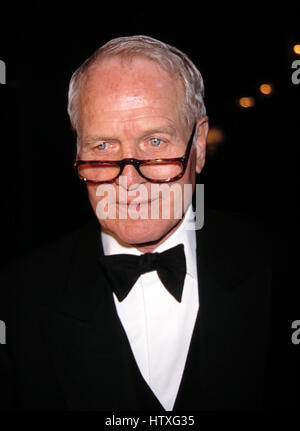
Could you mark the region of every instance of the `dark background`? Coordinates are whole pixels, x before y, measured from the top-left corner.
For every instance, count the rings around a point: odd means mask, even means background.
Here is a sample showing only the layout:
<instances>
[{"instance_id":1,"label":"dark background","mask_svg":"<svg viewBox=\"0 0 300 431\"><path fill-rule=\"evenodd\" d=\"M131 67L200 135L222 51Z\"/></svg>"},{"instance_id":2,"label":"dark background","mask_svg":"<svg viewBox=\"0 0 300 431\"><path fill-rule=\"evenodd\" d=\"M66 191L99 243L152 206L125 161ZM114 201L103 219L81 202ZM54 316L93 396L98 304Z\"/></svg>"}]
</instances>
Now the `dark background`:
<instances>
[{"instance_id":1,"label":"dark background","mask_svg":"<svg viewBox=\"0 0 300 431\"><path fill-rule=\"evenodd\" d=\"M256 6L252 3L229 9L214 2L208 10L199 3L145 4L134 6L113 4L109 6L99 2L60 3L31 1L22 6L13 2L1 9L0 59L5 61L7 69L7 85L0 85L1 169L1 228L2 263L44 244L83 224L91 213L84 189L75 176L72 166L75 147L75 138L70 128L66 109L68 82L73 71L102 44L114 37L137 34L145 34L174 45L188 54L199 68L203 76L206 90L206 104L211 126L219 127L224 135L224 142L208 154L207 163L198 181L205 184L206 205L212 208L249 214L263 221L273 241L276 281L273 299L278 315L274 315L273 343L284 346L289 352L289 359L283 359L283 367L293 370L288 378L287 391L293 387L285 403L296 406L298 387L292 382L298 364L300 347L291 343L291 322L300 318L298 295L298 240L297 236L298 214L299 114L300 86L292 83L292 62L300 57L293 53L293 44L300 43L299 9L289 3L279 8ZM251 109L242 109L236 104L240 96L253 96L257 104ZM263 81L273 84L274 92L269 97L259 94L259 86Z\"/></svg>"}]
</instances>

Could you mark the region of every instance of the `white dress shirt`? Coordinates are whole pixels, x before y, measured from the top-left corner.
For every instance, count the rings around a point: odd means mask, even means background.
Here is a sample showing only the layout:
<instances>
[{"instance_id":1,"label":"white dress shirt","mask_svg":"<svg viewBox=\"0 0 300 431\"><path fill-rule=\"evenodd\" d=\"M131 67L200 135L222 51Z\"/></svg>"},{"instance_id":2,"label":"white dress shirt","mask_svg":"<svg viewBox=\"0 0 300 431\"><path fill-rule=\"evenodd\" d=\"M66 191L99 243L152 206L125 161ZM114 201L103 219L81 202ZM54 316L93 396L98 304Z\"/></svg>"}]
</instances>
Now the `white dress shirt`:
<instances>
[{"instance_id":1,"label":"white dress shirt","mask_svg":"<svg viewBox=\"0 0 300 431\"><path fill-rule=\"evenodd\" d=\"M196 252L196 241L195 230L185 229L187 222L191 224L192 208L191 205L186 212L184 219L176 231L154 250L157 252L162 252L183 242L186 260L187 272L185 279L181 304L176 300L163 285L155 270L141 275L134 285L125 299L121 303L113 292L117 312L128 338L134 356L143 377L164 408L168 411L173 409L183 373L199 306ZM128 254L141 255L140 251L133 247L129 247L121 244L112 236L102 230L101 234L104 254L108 255L124 253Z\"/></svg>"}]
</instances>

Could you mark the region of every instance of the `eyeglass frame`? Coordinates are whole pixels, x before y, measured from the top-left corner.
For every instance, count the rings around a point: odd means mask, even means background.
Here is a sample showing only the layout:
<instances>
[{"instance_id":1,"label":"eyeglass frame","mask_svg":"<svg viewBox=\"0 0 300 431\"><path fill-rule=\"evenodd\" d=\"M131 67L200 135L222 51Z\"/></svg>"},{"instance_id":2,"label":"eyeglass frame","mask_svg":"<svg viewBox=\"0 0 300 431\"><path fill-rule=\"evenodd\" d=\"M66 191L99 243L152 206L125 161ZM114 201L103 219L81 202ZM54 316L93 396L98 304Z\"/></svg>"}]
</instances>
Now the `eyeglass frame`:
<instances>
[{"instance_id":1,"label":"eyeglass frame","mask_svg":"<svg viewBox=\"0 0 300 431\"><path fill-rule=\"evenodd\" d=\"M86 183L93 184L108 184L113 183L116 179L120 177L126 165L133 165L140 176L148 181L152 183L167 183L176 181L183 177L185 173L190 154L191 149L196 129L197 122L195 123L192 130L187 146L184 156L175 158L159 159L151 159L141 160L133 158L127 158L125 159L112 161L112 160L103 161L87 160L76 160L73 164L73 166L78 177L78 178ZM162 180L154 180L147 177L140 171L140 165L148 164L159 165L167 162L173 163L176 162L180 162L182 165L182 172L176 176ZM99 167L104 165L111 166L116 165L121 169L117 176L110 180L102 181L87 180L86 178L81 176L78 171L79 167L86 164L99 165Z\"/></svg>"}]
</instances>

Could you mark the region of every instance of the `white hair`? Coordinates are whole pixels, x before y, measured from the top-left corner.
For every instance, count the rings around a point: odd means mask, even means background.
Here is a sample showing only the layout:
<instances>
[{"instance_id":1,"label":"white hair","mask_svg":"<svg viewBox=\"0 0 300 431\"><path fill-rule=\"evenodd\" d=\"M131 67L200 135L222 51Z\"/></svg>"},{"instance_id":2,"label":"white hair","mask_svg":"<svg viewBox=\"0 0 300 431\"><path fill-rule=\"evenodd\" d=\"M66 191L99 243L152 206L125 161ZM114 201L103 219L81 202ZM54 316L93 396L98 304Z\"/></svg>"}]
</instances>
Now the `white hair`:
<instances>
[{"instance_id":1,"label":"white hair","mask_svg":"<svg viewBox=\"0 0 300 431\"><path fill-rule=\"evenodd\" d=\"M154 61L169 73L174 74L180 77L184 86L185 92L185 97L184 114L188 124L192 124L199 120L206 115L206 110L204 102L204 86L202 77L200 72L188 56L178 49L174 47L148 36L139 35L137 36L121 37L113 39L96 50L73 74L70 81L68 95L68 112L73 130L78 131L78 107L80 87L83 77L88 69L107 57L118 56L127 59L138 56L142 56Z\"/></svg>"}]
</instances>

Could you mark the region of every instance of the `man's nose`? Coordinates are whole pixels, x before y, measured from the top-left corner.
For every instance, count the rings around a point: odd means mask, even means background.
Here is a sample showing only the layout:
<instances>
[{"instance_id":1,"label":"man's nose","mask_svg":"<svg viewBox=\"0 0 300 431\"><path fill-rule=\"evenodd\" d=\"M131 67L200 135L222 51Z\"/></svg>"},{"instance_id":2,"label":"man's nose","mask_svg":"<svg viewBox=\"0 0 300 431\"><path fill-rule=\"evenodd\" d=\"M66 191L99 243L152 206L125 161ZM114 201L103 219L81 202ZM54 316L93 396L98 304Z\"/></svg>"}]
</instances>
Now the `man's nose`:
<instances>
[{"instance_id":1,"label":"man's nose","mask_svg":"<svg viewBox=\"0 0 300 431\"><path fill-rule=\"evenodd\" d=\"M129 189L132 185L137 184L139 184L146 181L141 177L136 169L133 165L132 165L129 164L125 166L121 175L122 176L126 176L126 180L127 188ZM120 182L120 176L117 180L117 184L121 183Z\"/></svg>"}]
</instances>

